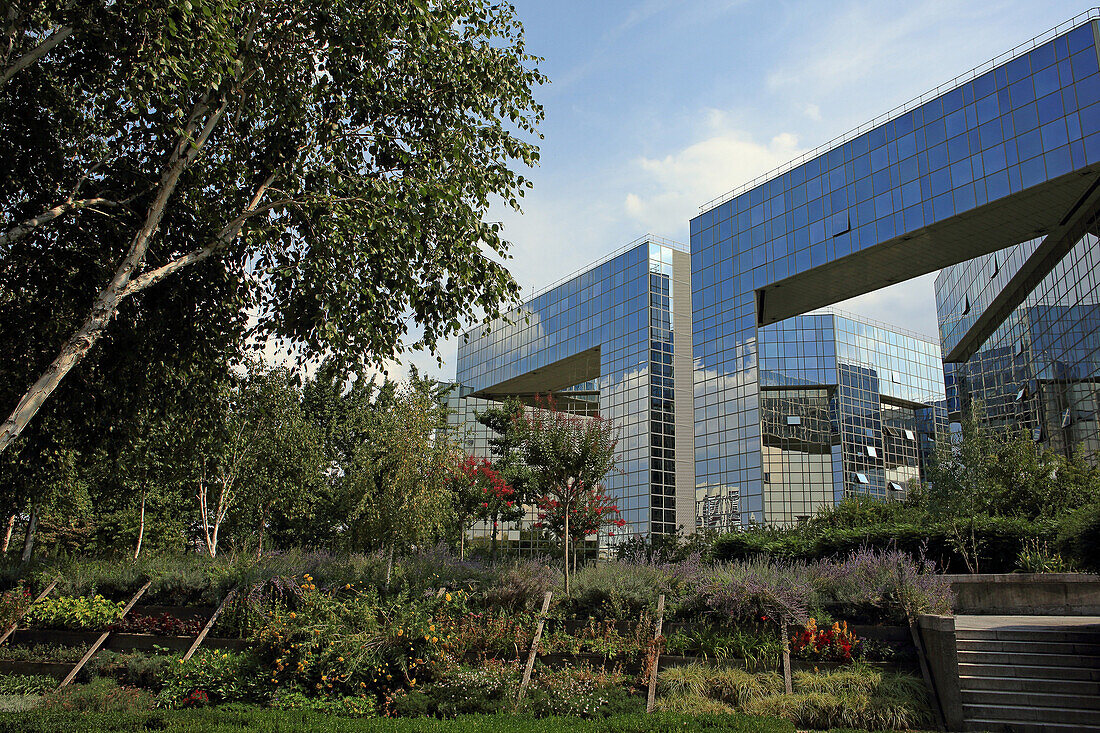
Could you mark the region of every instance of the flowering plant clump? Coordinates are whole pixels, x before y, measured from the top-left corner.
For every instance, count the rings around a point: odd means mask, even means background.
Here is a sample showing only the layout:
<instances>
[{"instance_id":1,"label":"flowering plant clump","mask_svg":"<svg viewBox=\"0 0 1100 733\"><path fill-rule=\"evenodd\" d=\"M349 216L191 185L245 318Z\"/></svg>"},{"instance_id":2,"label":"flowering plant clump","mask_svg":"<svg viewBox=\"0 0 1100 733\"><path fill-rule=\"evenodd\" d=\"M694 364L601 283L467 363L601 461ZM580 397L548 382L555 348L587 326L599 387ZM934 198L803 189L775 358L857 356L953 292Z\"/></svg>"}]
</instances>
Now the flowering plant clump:
<instances>
[{"instance_id":1,"label":"flowering plant clump","mask_svg":"<svg viewBox=\"0 0 1100 733\"><path fill-rule=\"evenodd\" d=\"M197 634L205 623L200 618L180 619L167 612L158 616L135 613L111 625L110 630L125 633L152 634L166 636L191 636Z\"/></svg>"},{"instance_id":2,"label":"flowering plant clump","mask_svg":"<svg viewBox=\"0 0 1100 733\"><path fill-rule=\"evenodd\" d=\"M17 622L33 601L33 597L30 591L21 582L15 587L0 594L0 627L6 628Z\"/></svg>"},{"instance_id":3,"label":"flowering plant clump","mask_svg":"<svg viewBox=\"0 0 1100 733\"><path fill-rule=\"evenodd\" d=\"M850 663L857 648L862 642L849 630L846 622L836 622L830 627L819 628L814 618L810 618L802 631L794 635L790 641L791 653L798 657L811 660Z\"/></svg>"},{"instance_id":4,"label":"flowering plant clump","mask_svg":"<svg viewBox=\"0 0 1100 733\"><path fill-rule=\"evenodd\" d=\"M308 575L302 584L306 589L295 610L277 606L268 611L267 623L253 635L253 649L265 671L266 680L274 689L284 692L298 692L314 697L382 696L395 689L415 686L433 678L446 659L451 623L446 607L464 595L459 591L417 599L403 594L383 604L372 592L356 589L350 584L327 590L317 589Z\"/></svg>"}]
</instances>

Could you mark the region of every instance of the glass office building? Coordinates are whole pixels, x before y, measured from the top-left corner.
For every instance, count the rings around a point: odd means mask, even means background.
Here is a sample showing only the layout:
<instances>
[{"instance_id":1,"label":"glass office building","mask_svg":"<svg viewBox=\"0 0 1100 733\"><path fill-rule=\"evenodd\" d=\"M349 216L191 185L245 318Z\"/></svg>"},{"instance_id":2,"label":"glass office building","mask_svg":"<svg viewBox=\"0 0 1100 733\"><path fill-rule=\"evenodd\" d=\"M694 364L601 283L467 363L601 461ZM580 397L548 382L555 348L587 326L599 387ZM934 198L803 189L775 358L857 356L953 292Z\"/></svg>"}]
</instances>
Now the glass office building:
<instances>
[{"instance_id":1,"label":"glass office building","mask_svg":"<svg viewBox=\"0 0 1100 733\"><path fill-rule=\"evenodd\" d=\"M699 497L736 492L741 523L770 520L764 454L768 400L763 351L771 325L844 299L1036 240L1016 278L1029 286L1007 291L952 344L944 342L945 357L954 363L996 334L997 320L1025 305L1022 296L1033 291L1090 231L1100 169L1100 66L1098 62L1096 12L1091 12L819 149L710 203L691 221L696 477ZM1088 328L1057 326L1067 320L1048 309L1041 332L1054 351L1071 354L1064 344ZM1040 383L1062 368L1052 362L1050 373L1032 377ZM824 409L824 392L812 398L819 412ZM1079 306L1071 318L1080 323L1085 314ZM1081 362L1081 346L1068 357ZM1026 345L1033 350L1042 339L1033 338Z\"/></svg>"},{"instance_id":2,"label":"glass office building","mask_svg":"<svg viewBox=\"0 0 1100 733\"><path fill-rule=\"evenodd\" d=\"M503 318L471 330L459 345L456 380L461 386L452 401L455 424L464 426L468 453L486 455L488 437L471 424L474 413L511 395L533 405L538 395L554 395L559 408L582 414L597 413L614 421L619 430L618 467L605 480L633 534L668 533L694 526L694 483L691 410L692 378L690 260L684 245L648 236L531 297Z\"/></svg>"},{"instance_id":3,"label":"glass office building","mask_svg":"<svg viewBox=\"0 0 1100 733\"><path fill-rule=\"evenodd\" d=\"M1100 238L1087 231L1036 286L1020 276L1041 240L1037 239L945 269L936 280L937 306L944 349L950 353L986 317L1000 309L1002 315L995 315L992 334L974 341L973 348L959 350L945 368L952 420L971 415L990 427L1010 431L1025 431L1048 449L1065 454L1080 449L1095 460L1100 453L1100 262ZM1100 231L1100 207L1091 212L1090 232ZM1009 301L1023 301L1011 309L1004 304Z\"/></svg>"},{"instance_id":4,"label":"glass office building","mask_svg":"<svg viewBox=\"0 0 1100 733\"><path fill-rule=\"evenodd\" d=\"M947 426L939 344L934 339L838 312L801 315L760 329L758 337L762 521L777 525L796 523L844 497L853 495L901 499L913 480L918 480L932 449L937 431ZM698 493L697 523L700 528L730 529L740 525L741 486L704 487ZM704 423L704 434L722 431L717 402L705 403L696 420Z\"/></svg>"}]
</instances>

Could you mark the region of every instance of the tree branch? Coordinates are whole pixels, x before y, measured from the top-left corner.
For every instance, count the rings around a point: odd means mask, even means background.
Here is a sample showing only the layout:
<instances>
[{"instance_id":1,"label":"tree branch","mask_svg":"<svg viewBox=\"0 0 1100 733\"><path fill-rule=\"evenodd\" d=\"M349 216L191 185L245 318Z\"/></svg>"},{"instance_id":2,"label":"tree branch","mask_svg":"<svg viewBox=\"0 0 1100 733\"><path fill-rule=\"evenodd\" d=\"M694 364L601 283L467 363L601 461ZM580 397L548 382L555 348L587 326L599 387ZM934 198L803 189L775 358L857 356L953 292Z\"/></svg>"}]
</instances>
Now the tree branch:
<instances>
[{"instance_id":1,"label":"tree branch","mask_svg":"<svg viewBox=\"0 0 1100 733\"><path fill-rule=\"evenodd\" d=\"M0 247L12 244L22 239L35 229L69 213L93 206L105 206L110 207L117 206L118 202L100 197L93 197L84 199L68 200L20 223L4 232L0 232Z\"/></svg>"},{"instance_id":2,"label":"tree branch","mask_svg":"<svg viewBox=\"0 0 1100 733\"><path fill-rule=\"evenodd\" d=\"M6 68L0 76L0 86L4 85L17 73L35 62L71 35L73 31L72 26L61 26L35 47L21 56L12 64Z\"/></svg>"},{"instance_id":3,"label":"tree branch","mask_svg":"<svg viewBox=\"0 0 1100 733\"><path fill-rule=\"evenodd\" d=\"M131 280L122 293L124 297L144 289L186 267L197 264L207 259L226 247L238 236L246 220L260 212L289 203L291 200L281 200L259 208L259 202L275 180L276 174L272 173L259 187L249 204L241 214L223 227L213 241L155 269L145 272Z\"/></svg>"}]
</instances>

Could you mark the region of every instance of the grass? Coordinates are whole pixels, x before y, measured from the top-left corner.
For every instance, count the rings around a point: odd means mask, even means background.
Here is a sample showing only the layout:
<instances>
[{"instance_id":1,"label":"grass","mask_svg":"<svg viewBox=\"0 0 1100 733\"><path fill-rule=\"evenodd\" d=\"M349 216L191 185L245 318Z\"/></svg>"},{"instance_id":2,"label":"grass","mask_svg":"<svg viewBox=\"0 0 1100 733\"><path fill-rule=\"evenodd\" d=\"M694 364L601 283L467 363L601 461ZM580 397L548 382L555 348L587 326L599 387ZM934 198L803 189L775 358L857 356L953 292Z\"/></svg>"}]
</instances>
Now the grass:
<instances>
[{"instance_id":1,"label":"grass","mask_svg":"<svg viewBox=\"0 0 1100 733\"><path fill-rule=\"evenodd\" d=\"M343 718L307 711L279 711L256 708L214 708L188 711L159 711L148 713L82 714L32 711L24 713L0 713L0 733L69 733L76 728L82 732L159 730L171 733L226 733L249 730L264 733L289 733L293 731L312 731L340 733L664 733L694 731L709 733L795 733L794 725L786 721L740 715L682 715L671 713L621 715L597 720L583 720L575 718L553 718L535 719L523 716L464 716L448 721L433 719Z\"/></svg>"},{"instance_id":2,"label":"grass","mask_svg":"<svg viewBox=\"0 0 1100 733\"><path fill-rule=\"evenodd\" d=\"M752 715L782 718L802 727L820 729L841 728L885 730L904 730L931 726L933 721L922 681L910 675L882 672L873 668L858 666L822 673L798 672L794 674L794 695L784 695L781 677L774 673L750 673L739 668L713 669L698 664L665 669L658 678L663 696L658 703L662 710L682 713L735 711Z\"/></svg>"}]
</instances>

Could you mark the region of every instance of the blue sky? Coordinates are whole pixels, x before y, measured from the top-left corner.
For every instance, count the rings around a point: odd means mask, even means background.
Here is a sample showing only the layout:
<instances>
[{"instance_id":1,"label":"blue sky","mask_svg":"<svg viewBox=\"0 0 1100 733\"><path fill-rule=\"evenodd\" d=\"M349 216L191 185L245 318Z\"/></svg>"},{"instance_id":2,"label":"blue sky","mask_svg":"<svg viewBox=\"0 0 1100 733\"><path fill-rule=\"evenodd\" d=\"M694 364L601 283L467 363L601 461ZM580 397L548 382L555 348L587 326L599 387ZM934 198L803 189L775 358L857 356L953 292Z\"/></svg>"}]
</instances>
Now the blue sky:
<instances>
[{"instance_id":1,"label":"blue sky","mask_svg":"<svg viewBox=\"0 0 1100 733\"><path fill-rule=\"evenodd\" d=\"M530 171L534 184L519 215L500 209L492 214L505 223L505 235L513 244L509 267L526 292L533 292L647 232L687 243L689 220L704 202L1004 52L1089 8L1089 3L1058 0L953 1L815 0L513 0L525 26L529 51L546 58L540 67L552 82L537 92L546 110L539 168ZM937 332L931 274L836 306L930 335ZM454 378L456 340L442 348L443 366L427 355L414 355L411 361L438 378Z\"/></svg>"}]
</instances>

